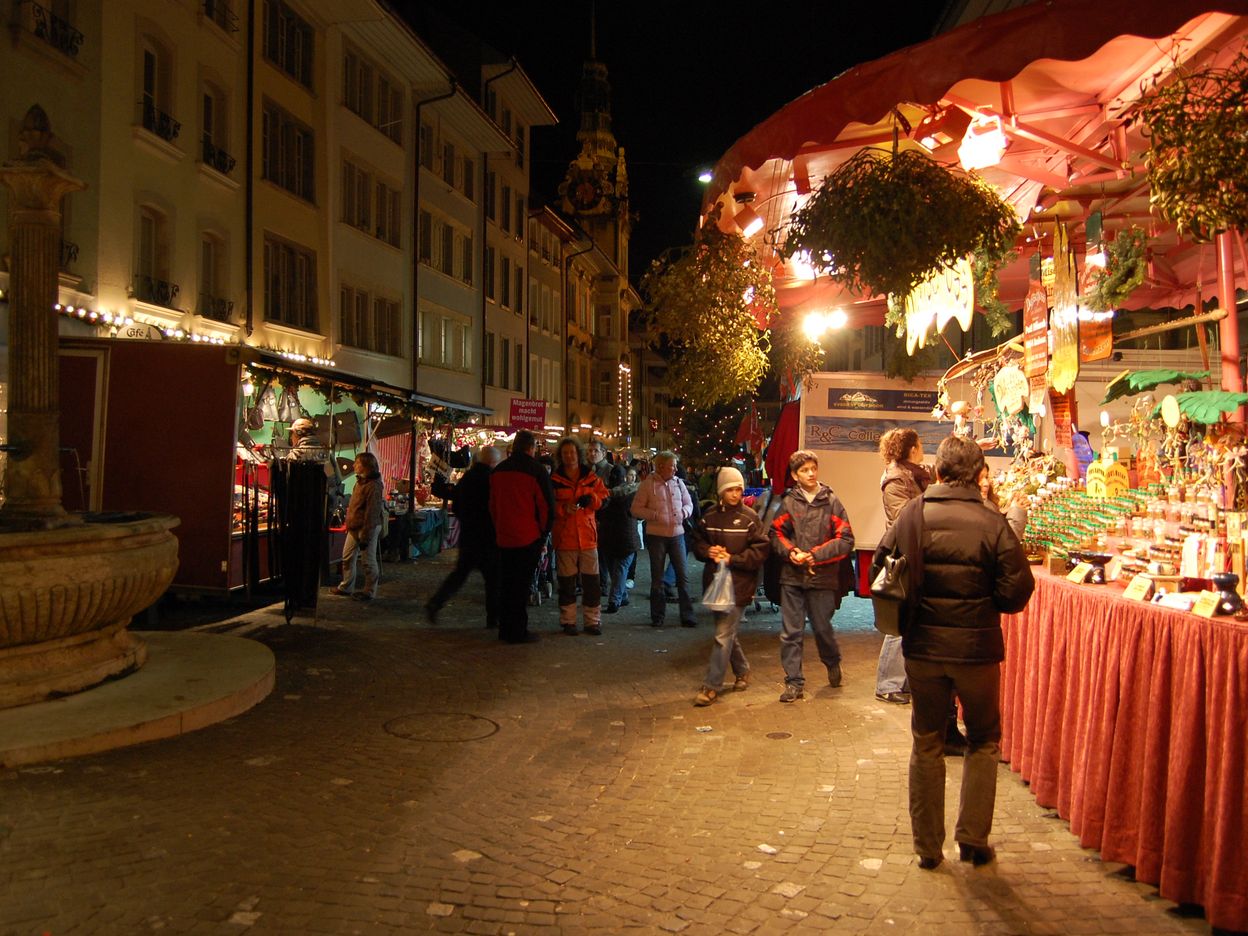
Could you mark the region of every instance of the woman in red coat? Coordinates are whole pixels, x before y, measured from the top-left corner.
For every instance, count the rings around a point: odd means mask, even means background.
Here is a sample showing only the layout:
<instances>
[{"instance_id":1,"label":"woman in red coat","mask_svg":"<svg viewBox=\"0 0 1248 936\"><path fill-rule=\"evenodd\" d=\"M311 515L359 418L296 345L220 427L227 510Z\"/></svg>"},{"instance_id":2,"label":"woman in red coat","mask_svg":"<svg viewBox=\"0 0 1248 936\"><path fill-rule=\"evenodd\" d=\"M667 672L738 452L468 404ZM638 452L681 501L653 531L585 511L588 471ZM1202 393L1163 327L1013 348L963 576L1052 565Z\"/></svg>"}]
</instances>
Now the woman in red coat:
<instances>
[{"instance_id":1,"label":"woman in red coat","mask_svg":"<svg viewBox=\"0 0 1248 936\"><path fill-rule=\"evenodd\" d=\"M555 495L555 506L551 545L555 548L558 582L560 623L565 634L577 635L576 592L577 575L581 578L584 632L593 635L601 635L601 582L599 568L596 512L609 496L600 478L586 463L583 448L577 439L568 436L559 442L556 451L556 467L551 477Z\"/></svg>"}]
</instances>

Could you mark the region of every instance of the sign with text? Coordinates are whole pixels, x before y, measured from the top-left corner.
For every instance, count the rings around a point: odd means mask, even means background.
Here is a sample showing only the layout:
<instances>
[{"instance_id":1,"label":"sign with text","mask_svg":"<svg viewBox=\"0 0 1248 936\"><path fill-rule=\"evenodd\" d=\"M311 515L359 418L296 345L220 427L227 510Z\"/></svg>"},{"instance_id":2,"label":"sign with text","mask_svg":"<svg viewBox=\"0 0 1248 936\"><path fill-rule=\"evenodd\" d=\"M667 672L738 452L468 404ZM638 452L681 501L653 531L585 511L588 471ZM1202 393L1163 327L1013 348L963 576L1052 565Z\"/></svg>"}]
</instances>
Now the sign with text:
<instances>
[{"instance_id":1,"label":"sign with text","mask_svg":"<svg viewBox=\"0 0 1248 936\"><path fill-rule=\"evenodd\" d=\"M510 402L510 413L509 424L518 429L541 430L545 427L546 405L546 400L532 400L521 398L512 398Z\"/></svg>"}]
</instances>

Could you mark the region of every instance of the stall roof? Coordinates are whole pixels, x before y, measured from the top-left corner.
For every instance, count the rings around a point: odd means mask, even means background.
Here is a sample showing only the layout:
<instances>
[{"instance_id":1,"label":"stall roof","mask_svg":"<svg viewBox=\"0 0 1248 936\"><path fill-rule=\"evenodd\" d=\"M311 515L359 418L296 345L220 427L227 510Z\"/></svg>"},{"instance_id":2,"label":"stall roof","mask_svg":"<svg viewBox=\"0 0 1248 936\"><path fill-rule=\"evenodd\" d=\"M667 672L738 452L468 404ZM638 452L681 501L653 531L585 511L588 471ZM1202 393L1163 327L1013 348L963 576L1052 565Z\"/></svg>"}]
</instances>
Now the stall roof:
<instances>
[{"instance_id":1,"label":"stall roof","mask_svg":"<svg viewBox=\"0 0 1248 936\"><path fill-rule=\"evenodd\" d=\"M1145 142L1138 127L1126 126L1126 111L1156 74L1180 64L1228 63L1243 49L1248 30L1248 0L1048 0L977 20L935 38L849 70L785 106L737 141L719 162L703 208L722 203L721 227L735 232L734 209L743 192L766 222L758 240L772 247L792 211L824 177L865 146L892 146L896 110L912 128L931 115L980 113L1000 116L1009 145L998 165L980 172L1028 221L1080 221L1099 209L1110 231L1133 223L1148 227L1154 238L1152 276L1133 298L1138 306L1185 306L1196 300L1200 282L1215 283L1213 249L1179 242L1173 231L1150 214L1144 163ZM787 265L777 268L777 293L782 308L816 307L843 300L857 324L883 321L882 297L843 297L822 278L812 283ZM1026 289L1026 265L1022 261L1002 274L1002 298L1018 306ZM959 131L952 142L931 151L934 158L956 164ZM902 128L901 146L920 147Z\"/></svg>"}]
</instances>

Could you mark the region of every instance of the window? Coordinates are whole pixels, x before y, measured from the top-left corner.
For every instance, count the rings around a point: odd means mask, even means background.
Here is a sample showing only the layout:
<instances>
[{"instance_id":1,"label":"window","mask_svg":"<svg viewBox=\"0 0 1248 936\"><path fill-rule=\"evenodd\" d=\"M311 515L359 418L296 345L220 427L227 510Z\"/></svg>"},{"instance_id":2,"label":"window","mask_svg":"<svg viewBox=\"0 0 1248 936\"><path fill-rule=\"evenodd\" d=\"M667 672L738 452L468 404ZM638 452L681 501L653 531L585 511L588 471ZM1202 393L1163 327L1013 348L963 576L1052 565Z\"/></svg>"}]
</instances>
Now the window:
<instances>
[{"instance_id":1,"label":"window","mask_svg":"<svg viewBox=\"0 0 1248 936\"><path fill-rule=\"evenodd\" d=\"M443 223L441 227L441 247L438 266L441 272L447 275L454 275L455 249L455 230L451 225Z\"/></svg>"},{"instance_id":2,"label":"window","mask_svg":"<svg viewBox=\"0 0 1248 936\"><path fill-rule=\"evenodd\" d=\"M551 386L552 392L562 403L563 392L561 362L555 361L551 363Z\"/></svg>"},{"instance_id":3,"label":"window","mask_svg":"<svg viewBox=\"0 0 1248 936\"><path fill-rule=\"evenodd\" d=\"M502 108L501 123L501 128L508 137L512 137L512 112L507 107Z\"/></svg>"},{"instance_id":4,"label":"window","mask_svg":"<svg viewBox=\"0 0 1248 936\"><path fill-rule=\"evenodd\" d=\"M493 332L486 331L485 336L483 354L483 373L485 383L490 386L494 386L496 370L495 363L495 336Z\"/></svg>"},{"instance_id":5,"label":"window","mask_svg":"<svg viewBox=\"0 0 1248 936\"><path fill-rule=\"evenodd\" d=\"M313 331L316 326L316 259L312 251L266 236L264 243L263 273L264 277L264 311L267 320Z\"/></svg>"},{"instance_id":6,"label":"window","mask_svg":"<svg viewBox=\"0 0 1248 936\"><path fill-rule=\"evenodd\" d=\"M343 209L342 218L344 222L365 232L372 233L371 217L372 201L372 174L344 159L342 193Z\"/></svg>"},{"instance_id":7,"label":"window","mask_svg":"<svg viewBox=\"0 0 1248 936\"><path fill-rule=\"evenodd\" d=\"M264 55L276 66L306 87L311 87L312 64L314 34L311 26L296 13L282 0L264 0Z\"/></svg>"},{"instance_id":8,"label":"window","mask_svg":"<svg viewBox=\"0 0 1248 936\"><path fill-rule=\"evenodd\" d=\"M511 356L511 341L507 338L502 338L501 343L501 370L499 386L506 388L511 388L511 374L510 370Z\"/></svg>"},{"instance_id":9,"label":"window","mask_svg":"<svg viewBox=\"0 0 1248 936\"><path fill-rule=\"evenodd\" d=\"M500 225L504 231L510 232L512 225L512 213L511 190L510 186L503 184L501 188L500 203L501 201L501 214Z\"/></svg>"},{"instance_id":10,"label":"window","mask_svg":"<svg viewBox=\"0 0 1248 936\"><path fill-rule=\"evenodd\" d=\"M523 309L525 292L524 281L524 269L517 264L514 271L515 295L515 312L522 315Z\"/></svg>"},{"instance_id":11,"label":"window","mask_svg":"<svg viewBox=\"0 0 1248 936\"><path fill-rule=\"evenodd\" d=\"M203 88L201 99L202 161L213 169L227 175L232 171L235 165L235 159L227 152L228 146L227 96L219 87L207 82Z\"/></svg>"},{"instance_id":12,"label":"window","mask_svg":"<svg viewBox=\"0 0 1248 936\"><path fill-rule=\"evenodd\" d=\"M525 198L522 196L516 196L515 236L519 239L523 241L526 215L525 210Z\"/></svg>"},{"instance_id":13,"label":"window","mask_svg":"<svg viewBox=\"0 0 1248 936\"><path fill-rule=\"evenodd\" d=\"M140 117L144 128L171 143L179 135L180 125L168 112L171 99L171 71L172 57L166 47L147 34L139 37L141 58Z\"/></svg>"},{"instance_id":14,"label":"window","mask_svg":"<svg viewBox=\"0 0 1248 936\"><path fill-rule=\"evenodd\" d=\"M419 131L419 157L420 165L429 171L433 171L433 129L429 125L422 122Z\"/></svg>"},{"instance_id":15,"label":"window","mask_svg":"<svg viewBox=\"0 0 1248 936\"><path fill-rule=\"evenodd\" d=\"M596 396L594 403L601 406L610 406L613 400L611 373L605 369L599 374L596 391Z\"/></svg>"},{"instance_id":16,"label":"window","mask_svg":"<svg viewBox=\"0 0 1248 936\"><path fill-rule=\"evenodd\" d=\"M401 192L382 182L376 184L376 237L393 246L400 246L401 238Z\"/></svg>"},{"instance_id":17,"label":"window","mask_svg":"<svg viewBox=\"0 0 1248 936\"><path fill-rule=\"evenodd\" d=\"M551 380L552 375L551 368L551 361L544 358L541 360L540 371L539 397L550 402L557 401L557 389L552 385Z\"/></svg>"},{"instance_id":18,"label":"window","mask_svg":"<svg viewBox=\"0 0 1248 936\"><path fill-rule=\"evenodd\" d=\"M496 299L495 276L495 247L487 245L484 250L484 261L483 265L484 287L486 296L490 299Z\"/></svg>"},{"instance_id":19,"label":"window","mask_svg":"<svg viewBox=\"0 0 1248 936\"><path fill-rule=\"evenodd\" d=\"M612 327L613 317L611 305L599 305L596 307L598 335L609 338L616 338Z\"/></svg>"},{"instance_id":20,"label":"window","mask_svg":"<svg viewBox=\"0 0 1248 936\"><path fill-rule=\"evenodd\" d=\"M464 196L471 201L475 201L475 161L465 156L462 162L461 190Z\"/></svg>"},{"instance_id":21,"label":"window","mask_svg":"<svg viewBox=\"0 0 1248 936\"><path fill-rule=\"evenodd\" d=\"M461 248L461 278L467 285L473 285L474 238L470 235L465 235L461 240L460 244Z\"/></svg>"},{"instance_id":22,"label":"window","mask_svg":"<svg viewBox=\"0 0 1248 936\"><path fill-rule=\"evenodd\" d=\"M485 213L487 218L491 220L497 220L496 192L497 178L495 173L487 170L485 174L485 188L484 193Z\"/></svg>"},{"instance_id":23,"label":"window","mask_svg":"<svg viewBox=\"0 0 1248 936\"><path fill-rule=\"evenodd\" d=\"M514 140L516 148L515 161L515 165L520 168L523 168L525 163L525 148L526 144L525 140L526 130L523 124L517 122L516 127L516 132Z\"/></svg>"},{"instance_id":24,"label":"window","mask_svg":"<svg viewBox=\"0 0 1248 936\"><path fill-rule=\"evenodd\" d=\"M225 246L223 240L215 235L206 233L201 236L200 265L200 284L198 310L200 315L222 321L228 321L233 309L233 303L224 298L226 290L225 263Z\"/></svg>"},{"instance_id":25,"label":"window","mask_svg":"<svg viewBox=\"0 0 1248 936\"><path fill-rule=\"evenodd\" d=\"M497 111L497 92L490 88L485 92L485 110L491 119L496 119Z\"/></svg>"},{"instance_id":26,"label":"window","mask_svg":"<svg viewBox=\"0 0 1248 936\"><path fill-rule=\"evenodd\" d=\"M376 127L395 143L402 144L403 113L403 99L399 84L382 72L378 77L377 90Z\"/></svg>"},{"instance_id":27,"label":"window","mask_svg":"<svg viewBox=\"0 0 1248 936\"><path fill-rule=\"evenodd\" d=\"M444 142L442 150L442 180L454 189L456 182L455 176L456 170L456 157L454 144L450 142Z\"/></svg>"},{"instance_id":28,"label":"window","mask_svg":"<svg viewBox=\"0 0 1248 936\"><path fill-rule=\"evenodd\" d=\"M402 356L401 344L402 332L400 306L400 302L378 297L373 302L373 350L385 355L397 357Z\"/></svg>"},{"instance_id":29,"label":"window","mask_svg":"<svg viewBox=\"0 0 1248 936\"><path fill-rule=\"evenodd\" d=\"M145 206L140 209L140 224L139 251L137 268L139 275L151 279L164 279L167 275L167 248L166 235L167 223L164 215L155 208Z\"/></svg>"},{"instance_id":30,"label":"window","mask_svg":"<svg viewBox=\"0 0 1248 936\"><path fill-rule=\"evenodd\" d=\"M511 260L507 257L503 257L501 263L501 290L500 305L506 308L511 308L511 284L512 286Z\"/></svg>"},{"instance_id":31,"label":"window","mask_svg":"<svg viewBox=\"0 0 1248 936\"><path fill-rule=\"evenodd\" d=\"M418 248L418 258L420 262L432 264L433 226L433 220L429 211L421 210L419 215Z\"/></svg>"},{"instance_id":32,"label":"window","mask_svg":"<svg viewBox=\"0 0 1248 936\"><path fill-rule=\"evenodd\" d=\"M529 281L528 298L529 321L531 325L540 327L541 321L541 310L538 285L535 279Z\"/></svg>"},{"instance_id":33,"label":"window","mask_svg":"<svg viewBox=\"0 0 1248 936\"><path fill-rule=\"evenodd\" d=\"M275 104L265 102L262 119L262 177L311 202L314 196L313 159L314 148L312 131Z\"/></svg>"},{"instance_id":34,"label":"window","mask_svg":"<svg viewBox=\"0 0 1248 936\"><path fill-rule=\"evenodd\" d=\"M343 77L343 102L346 107L369 123L373 123L373 99L374 91L373 70L371 64L352 49L348 48L344 54Z\"/></svg>"},{"instance_id":35,"label":"window","mask_svg":"<svg viewBox=\"0 0 1248 936\"><path fill-rule=\"evenodd\" d=\"M340 287L339 339L341 344L348 346L357 346L359 341L355 317L354 292L349 286Z\"/></svg>"},{"instance_id":36,"label":"window","mask_svg":"<svg viewBox=\"0 0 1248 936\"><path fill-rule=\"evenodd\" d=\"M519 391L524 389L524 350L519 341L517 339L514 349L514 365L515 369L514 378L514 389Z\"/></svg>"}]
</instances>

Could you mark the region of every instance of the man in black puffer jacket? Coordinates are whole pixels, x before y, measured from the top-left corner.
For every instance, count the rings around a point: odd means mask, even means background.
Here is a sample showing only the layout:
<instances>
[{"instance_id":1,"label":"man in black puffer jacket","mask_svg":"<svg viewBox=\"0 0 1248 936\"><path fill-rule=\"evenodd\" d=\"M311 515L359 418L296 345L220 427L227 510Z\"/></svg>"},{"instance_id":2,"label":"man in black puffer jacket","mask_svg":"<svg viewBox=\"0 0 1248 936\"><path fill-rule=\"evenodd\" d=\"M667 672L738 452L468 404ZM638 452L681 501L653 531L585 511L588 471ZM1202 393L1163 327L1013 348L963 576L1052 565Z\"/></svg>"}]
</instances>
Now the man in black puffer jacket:
<instances>
[{"instance_id":1,"label":"man in black puffer jacket","mask_svg":"<svg viewBox=\"0 0 1248 936\"><path fill-rule=\"evenodd\" d=\"M922 582L918 602L903 638L903 652L912 695L912 752L909 771L909 802L913 839L921 868L932 870L941 863L944 838L944 745L946 720L954 693L962 703L969 744L964 765L960 807L955 834L962 860L981 865L995 858L988 839L993 817L1001 724L999 702L1000 664L1005 654L999 615L1023 610L1032 593L1035 583L1021 546L1001 513L982 502L978 481L987 470L980 447L970 440L951 435L940 444L935 465L937 482L907 506L876 549L872 570L872 581L897 540L899 530L909 527L908 512L922 510Z\"/></svg>"}]
</instances>

